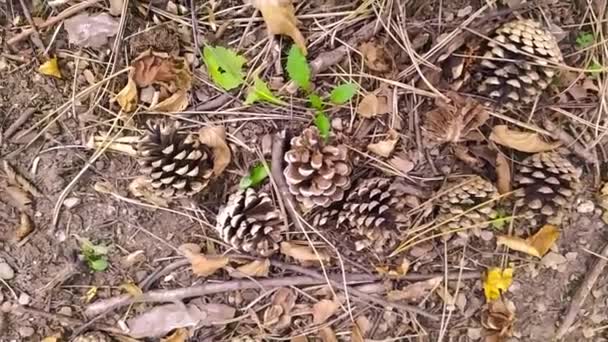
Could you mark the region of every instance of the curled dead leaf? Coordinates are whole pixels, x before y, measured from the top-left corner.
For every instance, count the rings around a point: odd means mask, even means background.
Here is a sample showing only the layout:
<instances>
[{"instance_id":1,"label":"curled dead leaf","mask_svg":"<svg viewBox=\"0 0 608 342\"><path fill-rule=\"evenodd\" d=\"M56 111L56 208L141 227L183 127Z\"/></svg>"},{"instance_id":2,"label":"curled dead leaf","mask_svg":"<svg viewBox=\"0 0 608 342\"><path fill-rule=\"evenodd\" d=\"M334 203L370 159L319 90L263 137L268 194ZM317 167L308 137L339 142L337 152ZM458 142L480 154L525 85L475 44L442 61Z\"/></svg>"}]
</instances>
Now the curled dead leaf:
<instances>
[{"instance_id":1,"label":"curled dead leaf","mask_svg":"<svg viewBox=\"0 0 608 342\"><path fill-rule=\"evenodd\" d=\"M388 292L387 297L388 301L416 301L425 297L432 290L438 286L442 281L442 277L435 277L424 281L420 281L406 286L400 290L393 290Z\"/></svg>"},{"instance_id":2,"label":"curled dead leaf","mask_svg":"<svg viewBox=\"0 0 608 342\"><path fill-rule=\"evenodd\" d=\"M360 102L357 108L357 112L361 117L368 118L372 118L378 115L389 113L391 110L391 104L388 96L378 94L374 93L370 93L364 96Z\"/></svg>"},{"instance_id":3,"label":"curled dead leaf","mask_svg":"<svg viewBox=\"0 0 608 342\"><path fill-rule=\"evenodd\" d=\"M124 112L129 113L133 112L137 108L138 100L138 96L137 87L135 82L132 78L131 72L128 77L128 81L124 88L115 96L113 100L116 101Z\"/></svg>"},{"instance_id":4,"label":"curled dead leaf","mask_svg":"<svg viewBox=\"0 0 608 342\"><path fill-rule=\"evenodd\" d=\"M156 52L148 50L136 58L132 63L133 69L133 79L137 86L143 88L155 84L161 84L167 86L170 92L181 90L185 92L191 89L192 85L192 78L188 64L183 58L173 57L166 53Z\"/></svg>"},{"instance_id":5,"label":"curled dead leaf","mask_svg":"<svg viewBox=\"0 0 608 342\"><path fill-rule=\"evenodd\" d=\"M453 143L471 140L476 140L479 138L474 134L476 130L488 120L489 114L483 105L472 98L464 98L457 93L451 91L447 94L451 102L447 102L440 98L435 101L436 107L432 110L424 114L423 123L424 133L433 140L442 143Z\"/></svg>"},{"instance_id":6,"label":"curled dead leaf","mask_svg":"<svg viewBox=\"0 0 608 342\"><path fill-rule=\"evenodd\" d=\"M500 337L506 337L511 335L512 326L515 318L515 305L511 302L507 302L503 299L500 299L487 303L482 312L481 322L483 327L487 330L494 332ZM502 339L498 339L495 341L499 341Z\"/></svg>"},{"instance_id":7,"label":"curled dead leaf","mask_svg":"<svg viewBox=\"0 0 608 342\"><path fill-rule=\"evenodd\" d=\"M559 228L553 225L549 224L545 225L538 231L527 239L528 243L536 250L541 257L545 255L555 243L559 237L560 233Z\"/></svg>"},{"instance_id":8,"label":"curled dead leaf","mask_svg":"<svg viewBox=\"0 0 608 342\"><path fill-rule=\"evenodd\" d=\"M367 147L368 150L373 153L383 157L389 157L395 148L397 143L399 139L397 132L391 129L388 134L388 139L380 141L376 143L369 144Z\"/></svg>"},{"instance_id":9,"label":"curled dead leaf","mask_svg":"<svg viewBox=\"0 0 608 342\"><path fill-rule=\"evenodd\" d=\"M383 73L393 71L395 68L395 64L393 55L385 48L383 44L375 40L369 42L365 42L360 45L359 49L364 58L365 64L370 70Z\"/></svg>"},{"instance_id":10,"label":"curled dead leaf","mask_svg":"<svg viewBox=\"0 0 608 342\"><path fill-rule=\"evenodd\" d=\"M300 49L305 56L307 53L307 49L305 39L297 27L297 20L295 15L295 11L292 0L252 0L251 2L253 6L260 10L267 26L268 32L273 35L288 35Z\"/></svg>"},{"instance_id":11,"label":"curled dead leaf","mask_svg":"<svg viewBox=\"0 0 608 342\"><path fill-rule=\"evenodd\" d=\"M129 190L135 197L140 198L150 203L160 207L167 207L169 203L167 199L159 196L152 190L149 181L145 177L141 176L134 179L129 185Z\"/></svg>"},{"instance_id":12,"label":"curled dead leaf","mask_svg":"<svg viewBox=\"0 0 608 342\"><path fill-rule=\"evenodd\" d=\"M530 243L526 240L518 237L505 235L497 236L497 246L503 245L511 249L528 254L529 255L537 257L541 257L537 249L529 244Z\"/></svg>"},{"instance_id":13,"label":"curled dead leaf","mask_svg":"<svg viewBox=\"0 0 608 342\"><path fill-rule=\"evenodd\" d=\"M335 314L340 306L338 302L333 300L323 299L318 302L314 304L312 309L313 319L313 324L321 324L326 322L329 318Z\"/></svg>"},{"instance_id":14,"label":"curled dead leaf","mask_svg":"<svg viewBox=\"0 0 608 342\"><path fill-rule=\"evenodd\" d=\"M298 245L285 241L280 243L280 249L281 253L285 255L293 258L299 261L329 261L330 259L329 255L327 255L325 251L317 247L316 250L317 254L311 247L307 245Z\"/></svg>"},{"instance_id":15,"label":"curled dead leaf","mask_svg":"<svg viewBox=\"0 0 608 342\"><path fill-rule=\"evenodd\" d=\"M505 125L498 125L493 128L490 139L498 144L523 152L534 153L553 150L562 144L559 142L549 143L543 140L539 134L534 132L524 132L512 130Z\"/></svg>"},{"instance_id":16,"label":"curled dead leaf","mask_svg":"<svg viewBox=\"0 0 608 342\"><path fill-rule=\"evenodd\" d=\"M496 160L496 164L497 186L498 192L501 194L505 194L511 191L511 171L510 167L509 162L503 154L497 152Z\"/></svg>"},{"instance_id":17,"label":"curled dead leaf","mask_svg":"<svg viewBox=\"0 0 608 342\"><path fill-rule=\"evenodd\" d=\"M192 272L196 275L205 277L211 275L227 265L228 265L229 259L228 257L215 255L213 256L206 256L202 254L196 253L187 250L181 251L187 259L188 258L191 263L192 268Z\"/></svg>"},{"instance_id":18,"label":"curled dead leaf","mask_svg":"<svg viewBox=\"0 0 608 342\"><path fill-rule=\"evenodd\" d=\"M234 278L255 277L267 277L269 273L270 263L269 259L262 260L255 260L251 262L241 266L236 269L239 272L235 272L230 275Z\"/></svg>"},{"instance_id":19,"label":"curled dead leaf","mask_svg":"<svg viewBox=\"0 0 608 342\"><path fill-rule=\"evenodd\" d=\"M22 240L30 234L34 229L34 224L30 217L27 213L23 212L21 212L20 218L20 222L15 232L15 237L16 241L20 241Z\"/></svg>"},{"instance_id":20,"label":"curled dead leaf","mask_svg":"<svg viewBox=\"0 0 608 342\"><path fill-rule=\"evenodd\" d=\"M151 111L164 112L180 112L186 109L189 105L188 94L185 90L178 90L173 94L169 97L158 103L150 108Z\"/></svg>"},{"instance_id":21,"label":"curled dead leaf","mask_svg":"<svg viewBox=\"0 0 608 342\"><path fill-rule=\"evenodd\" d=\"M202 127L199 132L199 141L203 144L211 148L213 153L213 172L216 177L220 175L231 161L231 152L226 142L226 137L225 128L221 126Z\"/></svg>"}]
</instances>

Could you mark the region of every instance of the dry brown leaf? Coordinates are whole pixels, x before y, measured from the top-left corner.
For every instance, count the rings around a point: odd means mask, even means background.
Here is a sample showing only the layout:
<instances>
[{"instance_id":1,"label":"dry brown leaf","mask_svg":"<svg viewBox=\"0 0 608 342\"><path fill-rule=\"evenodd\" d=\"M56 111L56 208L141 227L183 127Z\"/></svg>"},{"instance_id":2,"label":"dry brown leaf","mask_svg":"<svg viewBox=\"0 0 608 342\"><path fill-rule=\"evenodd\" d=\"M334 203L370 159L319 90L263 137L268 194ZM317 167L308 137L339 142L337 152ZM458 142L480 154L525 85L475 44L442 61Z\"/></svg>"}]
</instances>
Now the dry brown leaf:
<instances>
[{"instance_id":1,"label":"dry brown leaf","mask_svg":"<svg viewBox=\"0 0 608 342\"><path fill-rule=\"evenodd\" d=\"M482 104L472 98L464 98L457 93L450 91L447 94L451 102L447 102L440 98L435 99L436 105L434 109L425 113L423 121L425 134L430 138L441 143L453 143L457 142L484 139L477 134L477 129L487 121L489 117L489 113Z\"/></svg>"},{"instance_id":2,"label":"dry brown leaf","mask_svg":"<svg viewBox=\"0 0 608 342\"><path fill-rule=\"evenodd\" d=\"M22 240L30 234L34 229L34 224L30 217L27 213L23 212L21 212L20 219L20 223L15 232L15 237L16 241L20 241Z\"/></svg>"},{"instance_id":3,"label":"dry brown leaf","mask_svg":"<svg viewBox=\"0 0 608 342\"><path fill-rule=\"evenodd\" d=\"M400 290L393 290L388 292L387 297L388 301L399 301L403 300L408 301L416 301L425 297L432 290L439 285L442 281L442 277L436 277L427 280L414 283L407 286Z\"/></svg>"},{"instance_id":4,"label":"dry brown leaf","mask_svg":"<svg viewBox=\"0 0 608 342\"><path fill-rule=\"evenodd\" d=\"M199 132L199 141L203 144L211 148L213 153L213 172L215 176L219 176L231 161L231 153L230 149L226 143L226 137L225 128L221 126L202 127Z\"/></svg>"},{"instance_id":5,"label":"dry brown leaf","mask_svg":"<svg viewBox=\"0 0 608 342\"><path fill-rule=\"evenodd\" d=\"M499 300L492 301L487 304L482 312L481 322L483 327L487 330L494 333L490 335L496 335L497 339L494 341L503 341L505 336L506 337L510 336L515 316L515 307L512 302L507 302L503 299L497 299Z\"/></svg>"},{"instance_id":6,"label":"dry brown leaf","mask_svg":"<svg viewBox=\"0 0 608 342\"><path fill-rule=\"evenodd\" d=\"M316 252L310 246L298 245L285 241L280 243L280 249L281 253L285 255L293 258L299 261L329 261L330 259L329 255L326 254L326 252L317 247Z\"/></svg>"},{"instance_id":7,"label":"dry brown leaf","mask_svg":"<svg viewBox=\"0 0 608 342\"><path fill-rule=\"evenodd\" d=\"M42 193L38 189L31 181L24 177L20 174L5 160L3 162L3 167L8 179L9 184L19 187L30 194L35 197L43 197Z\"/></svg>"},{"instance_id":8,"label":"dry brown leaf","mask_svg":"<svg viewBox=\"0 0 608 342\"><path fill-rule=\"evenodd\" d=\"M338 342L338 340L335 334L335 333L331 327L324 327L319 330L320 337L322 342Z\"/></svg>"},{"instance_id":9,"label":"dry brown leaf","mask_svg":"<svg viewBox=\"0 0 608 342\"><path fill-rule=\"evenodd\" d=\"M357 113L361 116L365 118L372 118L378 115L389 113L391 110L391 104L387 95L378 94L382 92L376 91L377 92L370 93L364 96L360 102L357 108Z\"/></svg>"},{"instance_id":10,"label":"dry brown leaf","mask_svg":"<svg viewBox=\"0 0 608 342\"><path fill-rule=\"evenodd\" d=\"M380 141L376 143L369 144L367 147L368 150L373 153L383 157L389 157L393 151L399 139L399 136L397 132L391 129L390 129L388 133L388 139Z\"/></svg>"},{"instance_id":11,"label":"dry brown leaf","mask_svg":"<svg viewBox=\"0 0 608 342\"><path fill-rule=\"evenodd\" d=\"M297 20L295 15L295 11L292 0L252 0L251 2L253 6L260 10L267 26L268 32L273 35L286 35L292 38L295 44L300 48L304 55L307 55L307 49L305 39L297 27Z\"/></svg>"},{"instance_id":12,"label":"dry brown leaf","mask_svg":"<svg viewBox=\"0 0 608 342\"><path fill-rule=\"evenodd\" d=\"M251 262L241 266L236 269L238 271L230 275L234 278L255 277L267 277L269 272L270 262L268 258L263 260L255 260Z\"/></svg>"},{"instance_id":13,"label":"dry brown leaf","mask_svg":"<svg viewBox=\"0 0 608 342\"><path fill-rule=\"evenodd\" d=\"M308 342L308 340L306 336L300 335L298 336L292 337L290 340L290 342Z\"/></svg>"},{"instance_id":14,"label":"dry brown leaf","mask_svg":"<svg viewBox=\"0 0 608 342\"><path fill-rule=\"evenodd\" d=\"M29 193L16 186L7 186L5 191L9 196L13 205L17 208L21 210L28 210L32 202L32 199Z\"/></svg>"},{"instance_id":15,"label":"dry brown leaf","mask_svg":"<svg viewBox=\"0 0 608 342\"><path fill-rule=\"evenodd\" d=\"M180 328L175 330L172 334L166 337L161 339L161 342L185 342L188 340L189 336L188 330L184 328Z\"/></svg>"},{"instance_id":16,"label":"dry brown leaf","mask_svg":"<svg viewBox=\"0 0 608 342\"><path fill-rule=\"evenodd\" d=\"M182 58L172 56L166 53L160 52L155 52L148 50L140 55L133 61L132 65L134 69L133 74L133 79L138 87L144 88L150 85L157 84L164 85L168 88L170 92L174 92L178 90L189 91L192 86L192 76L186 60Z\"/></svg>"},{"instance_id":17,"label":"dry brown leaf","mask_svg":"<svg viewBox=\"0 0 608 342\"><path fill-rule=\"evenodd\" d=\"M398 156L395 156L389 160L389 164L396 168L399 171L404 174L406 174L413 170L415 166L414 162L413 162L409 159L396 155Z\"/></svg>"},{"instance_id":18,"label":"dry brown leaf","mask_svg":"<svg viewBox=\"0 0 608 342\"><path fill-rule=\"evenodd\" d=\"M182 250L182 252L186 258L188 258L191 263L192 268L192 272L196 275L205 277L211 275L222 268L228 265L229 259L228 257L215 255L213 256L206 256L202 254L192 252L188 250Z\"/></svg>"},{"instance_id":19,"label":"dry brown leaf","mask_svg":"<svg viewBox=\"0 0 608 342\"><path fill-rule=\"evenodd\" d=\"M340 306L338 302L336 301L325 299L323 299L313 305L313 324L321 324L326 322L329 318L335 314Z\"/></svg>"},{"instance_id":20,"label":"dry brown leaf","mask_svg":"<svg viewBox=\"0 0 608 342\"><path fill-rule=\"evenodd\" d=\"M511 191L511 171L510 167L509 162L501 153L497 153L496 160L496 167L497 183L497 187L499 194L505 194Z\"/></svg>"},{"instance_id":21,"label":"dry brown leaf","mask_svg":"<svg viewBox=\"0 0 608 342\"><path fill-rule=\"evenodd\" d=\"M132 78L132 73L130 73L128 79L127 85L117 94L113 100L116 101L124 112L129 113L133 112L137 108L138 100L138 96L137 87L135 82Z\"/></svg>"},{"instance_id":22,"label":"dry brown leaf","mask_svg":"<svg viewBox=\"0 0 608 342\"><path fill-rule=\"evenodd\" d=\"M394 59L392 55L380 42L376 41L372 41L368 42L365 42L361 44L359 49L364 58L366 66L372 71L381 72L387 72L391 71L395 69L395 64Z\"/></svg>"},{"instance_id":23,"label":"dry brown leaf","mask_svg":"<svg viewBox=\"0 0 608 342\"><path fill-rule=\"evenodd\" d=\"M524 132L512 130L505 125L498 125L493 128L490 138L493 141L499 144L522 152L533 153L548 151L553 150L561 145L561 142L549 143L543 140L538 133L532 132Z\"/></svg>"},{"instance_id":24,"label":"dry brown leaf","mask_svg":"<svg viewBox=\"0 0 608 342\"><path fill-rule=\"evenodd\" d=\"M371 325L370 321L364 316L359 316L355 321L352 328L351 333L351 342L365 342L364 336L365 336Z\"/></svg>"},{"instance_id":25,"label":"dry brown leaf","mask_svg":"<svg viewBox=\"0 0 608 342\"><path fill-rule=\"evenodd\" d=\"M387 265L381 266L376 267L376 270L379 274L384 275L392 279L398 279L404 276L408 273L411 263L408 259L404 257L399 265L392 267Z\"/></svg>"},{"instance_id":26,"label":"dry brown leaf","mask_svg":"<svg viewBox=\"0 0 608 342\"><path fill-rule=\"evenodd\" d=\"M187 91L183 90L178 90L173 94L169 97L158 103L150 108L151 111L164 112L180 112L184 110L188 107L189 103Z\"/></svg>"},{"instance_id":27,"label":"dry brown leaf","mask_svg":"<svg viewBox=\"0 0 608 342\"><path fill-rule=\"evenodd\" d=\"M129 185L129 191L136 197L144 199L147 202L151 203L160 207L167 207L169 203L167 199L159 196L152 190L148 181L145 177L141 176L134 179Z\"/></svg>"},{"instance_id":28,"label":"dry brown leaf","mask_svg":"<svg viewBox=\"0 0 608 342\"><path fill-rule=\"evenodd\" d=\"M546 224L537 232L532 236L527 239L528 243L534 248L536 249L540 257L544 256L555 243L559 237L560 233L559 229L555 225Z\"/></svg>"},{"instance_id":29,"label":"dry brown leaf","mask_svg":"<svg viewBox=\"0 0 608 342\"><path fill-rule=\"evenodd\" d=\"M518 237L503 235L497 237L497 247L502 245L506 246L511 249L525 253L529 255L535 256L540 258L541 257L537 249L531 245L527 240Z\"/></svg>"}]
</instances>

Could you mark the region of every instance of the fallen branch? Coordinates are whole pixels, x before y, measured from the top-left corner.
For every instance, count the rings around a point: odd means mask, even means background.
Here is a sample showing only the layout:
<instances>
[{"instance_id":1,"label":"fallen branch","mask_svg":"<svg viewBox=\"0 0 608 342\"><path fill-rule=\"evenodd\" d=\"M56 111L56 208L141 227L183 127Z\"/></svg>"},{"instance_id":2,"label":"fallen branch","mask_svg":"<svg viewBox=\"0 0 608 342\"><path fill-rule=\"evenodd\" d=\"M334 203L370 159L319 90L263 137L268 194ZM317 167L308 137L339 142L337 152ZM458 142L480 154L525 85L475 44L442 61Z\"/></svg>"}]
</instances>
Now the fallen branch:
<instances>
[{"instance_id":1,"label":"fallen branch","mask_svg":"<svg viewBox=\"0 0 608 342\"><path fill-rule=\"evenodd\" d=\"M568 331L573 324L585 301L588 295L601 274L608 263L608 244L606 244L602 250L599 258L591 270L587 273L585 278L573 297L565 317L555 335L555 340L561 340L568 332Z\"/></svg>"},{"instance_id":2,"label":"fallen branch","mask_svg":"<svg viewBox=\"0 0 608 342\"><path fill-rule=\"evenodd\" d=\"M156 290L145 293L140 296L135 298L128 294L99 301L88 305L83 313L89 317L130 304L141 302L172 302L190 298L225 292L258 288L271 288L291 286L303 286L318 285L326 283L326 279L319 279L309 276L297 276L290 277L254 280L236 280L214 283L207 283L203 285L177 289L165 290ZM352 282L357 283L364 281L370 281L370 276L366 274L353 274L346 277L348 283Z\"/></svg>"}]
</instances>

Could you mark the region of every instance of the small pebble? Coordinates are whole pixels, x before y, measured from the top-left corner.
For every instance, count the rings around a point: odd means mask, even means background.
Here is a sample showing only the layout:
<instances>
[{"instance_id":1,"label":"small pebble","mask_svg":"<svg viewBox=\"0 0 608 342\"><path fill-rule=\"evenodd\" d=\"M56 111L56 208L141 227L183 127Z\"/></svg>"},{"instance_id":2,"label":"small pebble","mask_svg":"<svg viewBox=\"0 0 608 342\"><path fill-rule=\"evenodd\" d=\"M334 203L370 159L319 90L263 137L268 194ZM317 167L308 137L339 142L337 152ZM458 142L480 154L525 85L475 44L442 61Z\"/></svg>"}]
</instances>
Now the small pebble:
<instances>
[{"instance_id":1,"label":"small pebble","mask_svg":"<svg viewBox=\"0 0 608 342\"><path fill-rule=\"evenodd\" d=\"M32 327L27 326L23 326L18 328L19 335L25 338L26 338L30 337L34 335L35 331Z\"/></svg>"},{"instance_id":2,"label":"small pebble","mask_svg":"<svg viewBox=\"0 0 608 342\"><path fill-rule=\"evenodd\" d=\"M21 305L27 305L30 303L31 299L31 298L28 294L24 293L21 293L18 299L18 303Z\"/></svg>"},{"instance_id":3,"label":"small pebble","mask_svg":"<svg viewBox=\"0 0 608 342\"><path fill-rule=\"evenodd\" d=\"M332 128L337 131L342 131L343 129L343 123L341 118L334 118L333 120L332 118L331 124Z\"/></svg>"},{"instance_id":4,"label":"small pebble","mask_svg":"<svg viewBox=\"0 0 608 342\"><path fill-rule=\"evenodd\" d=\"M481 339L481 328L471 328L467 329L467 335L469 339L473 340L477 340Z\"/></svg>"},{"instance_id":5,"label":"small pebble","mask_svg":"<svg viewBox=\"0 0 608 342\"><path fill-rule=\"evenodd\" d=\"M73 208L80 203L81 200L79 198L75 197L68 197L70 198L66 198L63 203L66 208L71 209Z\"/></svg>"},{"instance_id":6,"label":"small pebble","mask_svg":"<svg viewBox=\"0 0 608 342\"><path fill-rule=\"evenodd\" d=\"M13 269L7 263L3 262L1 263L0 264L0 279L7 280L13 279L15 274Z\"/></svg>"},{"instance_id":7,"label":"small pebble","mask_svg":"<svg viewBox=\"0 0 608 342\"><path fill-rule=\"evenodd\" d=\"M583 201L577 208L577 212L582 213L589 213L593 212L595 208L594 203L590 200L585 200L587 201Z\"/></svg>"},{"instance_id":8,"label":"small pebble","mask_svg":"<svg viewBox=\"0 0 608 342\"><path fill-rule=\"evenodd\" d=\"M480 238L485 241L491 241L494 237L494 233L491 231L487 230L483 230L480 234Z\"/></svg>"},{"instance_id":9,"label":"small pebble","mask_svg":"<svg viewBox=\"0 0 608 342\"><path fill-rule=\"evenodd\" d=\"M67 306L62 306L58 311L59 314L66 316L72 316L72 311L71 307Z\"/></svg>"}]
</instances>

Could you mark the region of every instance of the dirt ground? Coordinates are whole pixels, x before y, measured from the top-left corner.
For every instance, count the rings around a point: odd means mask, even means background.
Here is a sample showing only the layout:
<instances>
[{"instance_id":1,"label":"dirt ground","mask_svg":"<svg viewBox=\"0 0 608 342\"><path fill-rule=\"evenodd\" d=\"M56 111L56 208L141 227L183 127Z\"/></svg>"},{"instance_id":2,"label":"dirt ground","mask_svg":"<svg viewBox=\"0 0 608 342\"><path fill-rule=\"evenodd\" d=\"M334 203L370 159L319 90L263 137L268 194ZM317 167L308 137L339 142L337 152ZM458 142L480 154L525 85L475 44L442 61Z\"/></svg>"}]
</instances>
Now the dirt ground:
<instances>
[{"instance_id":1,"label":"dirt ground","mask_svg":"<svg viewBox=\"0 0 608 342\"><path fill-rule=\"evenodd\" d=\"M214 229L217 212L250 169L260 158L271 161L267 141L285 128L294 136L314 121L304 93L278 90L287 106L259 103L244 106L246 88L224 91L213 85L194 42L189 1L127 1L123 15L119 13L121 45L112 39L101 47L82 47L69 42L66 30L59 25L41 26L44 22L81 1L27 2L27 14L20 1L0 0L0 161L7 162L41 191L24 210L9 193L10 177L0 171L0 341L40 341L51 336L62 342L97 331L116 341L160 341L155 337L130 338L124 322L161 305L163 301L139 303L109 310L98 317L86 314L89 305L126 294L124 283L142 284L151 274L154 278L142 291L178 289L234 281L231 270L252 260L247 254L228 249ZM352 234L342 229L312 229L307 235L293 227L284 240L312 242L332 252L324 267L278 253L273 256L266 280L311 276L307 271L341 280L358 273L373 278L350 286L382 301L372 301L339 290L334 297L325 281L284 286L298 296L287 327L280 329L265 324L265 314L279 285L222 291L200 297L205 304L223 304L235 308L237 313L220 323L185 326L190 341L305 341L333 341L327 330L339 341L361 341L353 331L360 329L365 341L552 341L579 289L597 260L608 239L599 190L606 180L606 72L584 73L591 60L606 64L606 1L506 1L488 9L485 1L325 1L295 2L300 29L307 41L309 62L348 43L347 54L313 77L314 89L325 94L341 81L355 79L361 96L387 85L392 96L391 113L364 120L356 113L358 96L352 103L327 109L333 128L353 151L353 179L388 175L407 182L420 196L424 209L418 224L434 220L433 194L452 176L479 174L495 183L497 175L491 163L476 168L457 158L451 145L427 145L421 133L421 117L435 106L433 99L411 90L448 92L435 53L427 64L411 63L411 53L423 56L437 45L444 51L459 53L466 31L482 32L487 24L496 26L518 16L543 20L561 37L559 44L567 66L534 109L529 106L492 117L478 130L487 136L495 125L517 122L547 134L543 120L549 119L575 141L569 145L556 134L544 138L563 142L560 148L581 170L582 189L573 200L556 243L542 259L496 245L496 236L507 233L490 227L483 239L477 236L425 239L395 258L369 247L357 252ZM96 149L87 144L92 137L124 127L120 135L140 137L147 119L181 120L183 129L192 133L207 125L225 126L232 157L227 169L197 196L173 201L165 209L133 196L128 185L141 174L136 157L110 150L96 157ZM210 44L229 47L247 57L246 69L280 88L289 81L282 69L292 40L285 35L269 40L260 12L238 1L195 1L199 47ZM130 126L118 119L122 111L113 99L127 82L126 72L103 80L129 66L133 59L148 48L190 58L193 81L186 110L171 114L138 109ZM482 323L487 307L481 280L489 267L514 267L513 283L502 296L515 307L511 330L499 339L490 340ZM608 279L602 271L562 341L608 341ZM200 245L204 254L237 254L228 266L207 277L194 275L179 247L187 243ZM95 273L80 259L80 238L109 247L107 270ZM391 70L380 72L369 69L358 50L362 43L376 41L385 47L392 60ZM389 302L386 292L451 274L449 279L409 300ZM388 137L390 127L401 139L389 158L372 154L365 147ZM327 320L313 322L314 305L325 300L337 300L341 305ZM9 41L29 27L29 15L39 27L39 41L49 52L41 51L33 35L10 46ZM390 277L377 271L382 266L399 264L404 256L410 262L408 273ZM38 69L51 56L57 56L62 79L41 74ZM514 219L509 229L525 238L536 231L524 219ZM24 212L31 218L34 228L27 236L15 238ZM109 12L109 2L102 1L81 10L90 14ZM576 45L581 32L594 32L595 40L586 49ZM441 36L465 24L471 29L460 31L447 44L439 44ZM405 310L407 304L440 318L436 321ZM409 162L408 167L386 167L394 155ZM496 149L496 144L485 138L471 145ZM523 155L503 147L505 154L519 161ZM362 26L376 22L360 41ZM313 222L316 212L303 213L307 222ZM100 183L110 187L110 192L98 191ZM445 299L444 288L455 298L451 302ZM429 84L422 80L416 68L421 68ZM81 93L93 84L94 92ZM270 182L261 187L273 191ZM414 50L406 54L406 43ZM181 261L174 269L165 267ZM138 262L128 262L136 254Z\"/></svg>"}]
</instances>

